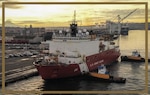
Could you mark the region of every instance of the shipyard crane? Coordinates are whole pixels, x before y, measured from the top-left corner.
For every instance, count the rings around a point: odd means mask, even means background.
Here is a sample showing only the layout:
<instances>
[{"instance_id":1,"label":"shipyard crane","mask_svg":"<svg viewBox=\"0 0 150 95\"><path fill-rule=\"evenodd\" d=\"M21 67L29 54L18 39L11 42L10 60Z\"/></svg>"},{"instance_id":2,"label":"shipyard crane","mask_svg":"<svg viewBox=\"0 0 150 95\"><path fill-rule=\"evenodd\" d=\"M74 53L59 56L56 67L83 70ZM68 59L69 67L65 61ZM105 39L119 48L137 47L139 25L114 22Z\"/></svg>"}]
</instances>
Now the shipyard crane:
<instances>
[{"instance_id":1,"label":"shipyard crane","mask_svg":"<svg viewBox=\"0 0 150 95\"><path fill-rule=\"evenodd\" d=\"M121 25L124 19L125 19L136 11L138 8L135 9L126 15L125 17L121 18L120 15L118 15L111 20L107 20L106 23L107 26L105 27L108 27L109 31L110 35L111 33L112 35L113 31L118 31L117 35L118 34L120 34L121 29ZM113 21L117 18L118 18L118 24ZM117 29L119 30L115 30L115 27L119 28ZM116 27L116 25L117 25L117 26Z\"/></svg>"},{"instance_id":2,"label":"shipyard crane","mask_svg":"<svg viewBox=\"0 0 150 95\"><path fill-rule=\"evenodd\" d=\"M137 10L139 8L137 8L135 9L128 14L124 17L121 19L119 14L118 16L118 19L120 23L129 16Z\"/></svg>"},{"instance_id":3,"label":"shipyard crane","mask_svg":"<svg viewBox=\"0 0 150 95\"><path fill-rule=\"evenodd\" d=\"M121 18L120 15L117 15L118 19L118 32L120 35L121 28L121 24L123 21L125 19L136 11L138 8L135 9L126 15L125 17ZM111 25L110 26L111 28ZM111 32L111 29L110 30Z\"/></svg>"},{"instance_id":4,"label":"shipyard crane","mask_svg":"<svg viewBox=\"0 0 150 95\"><path fill-rule=\"evenodd\" d=\"M113 20L110 21L109 19L110 22L114 22L114 19L115 21L117 17L118 18L118 22L120 22L120 23L129 16L137 10L139 8L137 8L135 9L126 15L125 17L121 18L120 15L118 15L111 19Z\"/></svg>"}]
</instances>

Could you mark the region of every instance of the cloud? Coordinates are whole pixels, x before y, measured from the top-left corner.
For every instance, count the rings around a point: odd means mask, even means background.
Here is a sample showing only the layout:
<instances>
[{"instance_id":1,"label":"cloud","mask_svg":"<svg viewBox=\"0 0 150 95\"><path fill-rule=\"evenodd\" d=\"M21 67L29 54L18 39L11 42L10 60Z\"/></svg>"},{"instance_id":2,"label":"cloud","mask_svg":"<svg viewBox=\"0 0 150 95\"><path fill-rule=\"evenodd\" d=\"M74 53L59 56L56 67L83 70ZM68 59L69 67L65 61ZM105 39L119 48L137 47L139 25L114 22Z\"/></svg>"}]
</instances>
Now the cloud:
<instances>
[{"instance_id":1,"label":"cloud","mask_svg":"<svg viewBox=\"0 0 150 95\"><path fill-rule=\"evenodd\" d=\"M58 16L58 18L69 18L74 16Z\"/></svg>"},{"instance_id":2,"label":"cloud","mask_svg":"<svg viewBox=\"0 0 150 95\"><path fill-rule=\"evenodd\" d=\"M69 26L70 22L65 21L67 22L62 21L64 22L58 21L41 21L33 20L29 20L27 21L15 21L15 24L22 26L20 27L25 27L25 26L29 27L29 25L32 25L34 27L40 27L38 26L42 27L40 26L44 27L55 26Z\"/></svg>"},{"instance_id":3,"label":"cloud","mask_svg":"<svg viewBox=\"0 0 150 95\"><path fill-rule=\"evenodd\" d=\"M137 9L135 12L134 9L129 9L125 10L121 9L117 9L115 10L108 10L110 11L106 10L108 11L103 11L103 13L109 17L110 17L110 19L117 17L117 15L120 15L121 18L123 18L127 16L127 18L132 18L130 17L135 18L143 18L144 20L145 16L145 10L143 9ZM133 13L128 16L129 13L131 12L134 11Z\"/></svg>"},{"instance_id":4,"label":"cloud","mask_svg":"<svg viewBox=\"0 0 150 95\"><path fill-rule=\"evenodd\" d=\"M15 23L20 24L28 24L26 23L30 24L34 23L39 24L37 23L41 24L39 23L45 23L41 21L32 20L28 20L30 21L19 21Z\"/></svg>"}]
</instances>

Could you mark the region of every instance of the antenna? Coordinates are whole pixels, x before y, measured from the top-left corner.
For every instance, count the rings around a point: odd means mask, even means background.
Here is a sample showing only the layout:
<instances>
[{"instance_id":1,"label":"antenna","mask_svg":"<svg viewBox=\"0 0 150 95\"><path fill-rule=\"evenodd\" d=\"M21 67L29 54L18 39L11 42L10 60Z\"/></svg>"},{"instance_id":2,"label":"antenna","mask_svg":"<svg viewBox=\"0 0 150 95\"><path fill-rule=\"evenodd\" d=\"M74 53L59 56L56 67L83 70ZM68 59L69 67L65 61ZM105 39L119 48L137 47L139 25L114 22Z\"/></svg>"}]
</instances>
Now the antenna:
<instances>
[{"instance_id":1,"label":"antenna","mask_svg":"<svg viewBox=\"0 0 150 95\"><path fill-rule=\"evenodd\" d=\"M74 18L73 22L75 25L76 21L76 9L74 12Z\"/></svg>"}]
</instances>

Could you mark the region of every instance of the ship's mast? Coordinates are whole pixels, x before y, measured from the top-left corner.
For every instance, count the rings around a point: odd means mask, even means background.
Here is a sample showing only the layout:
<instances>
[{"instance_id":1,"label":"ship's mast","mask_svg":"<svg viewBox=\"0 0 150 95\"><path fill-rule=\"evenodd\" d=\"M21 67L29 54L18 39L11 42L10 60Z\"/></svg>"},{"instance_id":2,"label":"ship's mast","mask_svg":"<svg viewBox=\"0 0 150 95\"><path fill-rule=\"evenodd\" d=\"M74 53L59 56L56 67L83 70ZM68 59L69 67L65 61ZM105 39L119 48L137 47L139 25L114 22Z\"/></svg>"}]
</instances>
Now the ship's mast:
<instances>
[{"instance_id":1,"label":"ship's mast","mask_svg":"<svg viewBox=\"0 0 150 95\"><path fill-rule=\"evenodd\" d=\"M74 11L74 18L72 22L72 24L70 24L71 34L72 37L76 37L77 29L78 25L77 27L76 18L76 11Z\"/></svg>"},{"instance_id":2,"label":"ship's mast","mask_svg":"<svg viewBox=\"0 0 150 95\"><path fill-rule=\"evenodd\" d=\"M74 12L74 17L73 24L77 23L76 22L76 9Z\"/></svg>"}]
</instances>

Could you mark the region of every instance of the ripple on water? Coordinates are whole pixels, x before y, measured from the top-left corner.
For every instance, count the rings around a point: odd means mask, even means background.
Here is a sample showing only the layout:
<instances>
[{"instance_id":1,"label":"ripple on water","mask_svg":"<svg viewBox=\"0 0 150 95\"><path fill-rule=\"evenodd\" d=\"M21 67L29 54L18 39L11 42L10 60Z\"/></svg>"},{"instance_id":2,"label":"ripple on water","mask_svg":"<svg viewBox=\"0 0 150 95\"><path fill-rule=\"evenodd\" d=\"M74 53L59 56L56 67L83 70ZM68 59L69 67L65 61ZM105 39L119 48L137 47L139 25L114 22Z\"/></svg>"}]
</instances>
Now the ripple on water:
<instances>
[{"instance_id":1,"label":"ripple on water","mask_svg":"<svg viewBox=\"0 0 150 95\"><path fill-rule=\"evenodd\" d=\"M30 78L20 81L10 84L6 87L6 89L18 91L33 91L31 90L39 91L39 87L43 84L43 81L40 76L37 76Z\"/></svg>"}]
</instances>

